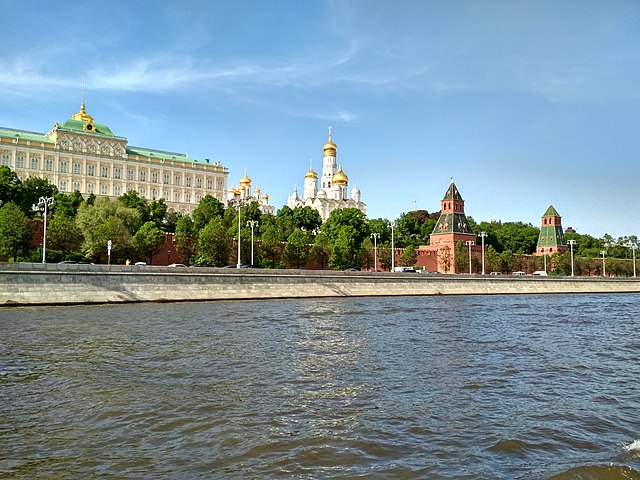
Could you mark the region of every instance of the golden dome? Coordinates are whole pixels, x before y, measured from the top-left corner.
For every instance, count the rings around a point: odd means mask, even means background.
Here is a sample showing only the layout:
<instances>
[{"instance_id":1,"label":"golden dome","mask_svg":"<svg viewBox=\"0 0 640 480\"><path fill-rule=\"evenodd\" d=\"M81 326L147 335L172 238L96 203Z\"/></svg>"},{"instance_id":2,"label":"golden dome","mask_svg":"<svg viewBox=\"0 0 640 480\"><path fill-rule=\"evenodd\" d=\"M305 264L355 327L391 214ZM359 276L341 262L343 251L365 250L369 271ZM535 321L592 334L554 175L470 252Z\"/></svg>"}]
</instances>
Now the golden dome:
<instances>
[{"instance_id":1,"label":"golden dome","mask_svg":"<svg viewBox=\"0 0 640 480\"><path fill-rule=\"evenodd\" d=\"M251 186L252 182L250 178L247 175L245 169L245 175L240 179L240 183L239 181L241 187L247 187Z\"/></svg>"},{"instance_id":2,"label":"golden dome","mask_svg":"<svg viewBox=\"0 0 640 480\"><path fill-rule=\"evenodd\" d=\"M336 150L336 145L333 143L332 138L332 127L329 127L329 135L327 143L325 144L323 148L325 156L329 155L331 156L335 156Z\"/></svg>"},{"instance_id":3,"label":"golden dome","mask_svg":"<svg viewBox=\"0 0 640 480\"><path fill-rule=\"evenodd\" d=\"M344 172L342 170L342 166L340 165L338 170L334 175L332 179L332 184L337 185L347 185L348 183L348 178Z\"/></svg>"},{"instance_id":4,"label":"golden dome","mask_svg":"<svg viewBox=\"0 0 640 480\"><path fill-rule=\"evenodd\" d=\"M311 168L310 169L305 175L305 178L310 178L317 179L318 177L317 173Z\"/></svg>"}]
</instances>

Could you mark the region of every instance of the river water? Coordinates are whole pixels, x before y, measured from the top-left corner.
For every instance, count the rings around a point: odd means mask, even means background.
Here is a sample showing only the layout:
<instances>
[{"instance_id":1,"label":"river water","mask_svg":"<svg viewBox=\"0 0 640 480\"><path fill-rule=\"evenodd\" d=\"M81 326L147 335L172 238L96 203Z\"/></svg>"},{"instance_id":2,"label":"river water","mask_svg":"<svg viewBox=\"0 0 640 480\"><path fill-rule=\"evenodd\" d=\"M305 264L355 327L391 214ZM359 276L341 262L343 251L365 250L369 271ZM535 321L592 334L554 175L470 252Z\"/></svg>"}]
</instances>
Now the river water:
<instances>
[{"instance_id":1,"label":"river water","mask_svg":"<svg viewBox=\"0 0 640 480\"><path fill-rule=\"evenodd\" d=\"M463 296L313 299L274 301L147 304L0 309L0 478L76 479L101 478L328 478L471 479L640 479L640 295Z\"/></svg>"}]
</instances>

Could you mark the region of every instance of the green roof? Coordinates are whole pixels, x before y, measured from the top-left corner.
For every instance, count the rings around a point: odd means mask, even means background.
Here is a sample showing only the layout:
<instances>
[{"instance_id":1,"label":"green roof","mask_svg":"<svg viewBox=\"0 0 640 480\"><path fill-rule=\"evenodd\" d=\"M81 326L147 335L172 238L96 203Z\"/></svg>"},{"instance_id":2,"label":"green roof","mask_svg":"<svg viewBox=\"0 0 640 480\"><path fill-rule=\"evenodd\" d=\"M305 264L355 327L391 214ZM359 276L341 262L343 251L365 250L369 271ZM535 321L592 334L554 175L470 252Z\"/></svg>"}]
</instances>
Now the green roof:
<instances>
[{"instance_id":1,"label":"green roof","mask_svg":"<svg viewBox=\"0 0 640 480\"><path fill-rule=\"evenodd\" d=\"M539 247L551 247L566 246L567 245L561 225L548 225L540 227L541 228L537 245Z\"/></svg>"},{"instance_id":2,"label":"green roof","mask_svg":"<svg viewBox=\"0 0 640 480\"><path fill-rule=\"evenodd\" d=\"M443 200L463 200L457 188L452 180L450 185L444 196Z\"/></svg>"},{"instance_id":3,"label":"green roof","mask_svg":"<svg viewBox=\"0 0 640 480\"><path fill-rule=\"evenodd\" d=\"M550 205L543 215L543 217L554 216L558 217L560 216L559 214L553 206L554 205Z\"/></svg>"},{"instance_id":4,"label":"green roof","mask_svg":"<svg viewBox=\"0 0 640 480\"><path fill-rule=\"evenodd\" d=\"M474 234L467 219L465 213L442 213L440 216L433 230L432 234L445 234L449 233Z\"/></svg>"},{"instance_id":5,"label":"green roof","mask_svg":"<svg viewBox=\"0 0 640 480\"><path fill-rule=\"evenodd\" d=\"M62 124L58 126L58 129L80 133L88 133L95 134L112 137L115 137L110 128L103 124L92 122L95 128L95 129L90 132L85 131L84 129L87 122L78 120L69 119Z\"/></svg>"},{"instance_id":6,"label":"green roof","mask_svg":"<svg viewBox=\"0 0 640 480\"><path fill-rule=\"evenodd\" d=\"M0 136L4 137L15 138L31 141L46 143L52 143L54 142L45 135L45 134L34 132L20 130L2 127L0 127Z\"/></svg>"},{"instance_id":7,"label":"green roof","mask_svg":"<svg viewBox=\"0 0 640 480\"><path fill-rule=\"evenodd\" d=\"M178 161L188 163L196 163L201 161L188 157L183 154L158 150L136 147L132 146L127 148L127 154L153 158L157 158L165 160Z\"/></svg>"}]
</instances>

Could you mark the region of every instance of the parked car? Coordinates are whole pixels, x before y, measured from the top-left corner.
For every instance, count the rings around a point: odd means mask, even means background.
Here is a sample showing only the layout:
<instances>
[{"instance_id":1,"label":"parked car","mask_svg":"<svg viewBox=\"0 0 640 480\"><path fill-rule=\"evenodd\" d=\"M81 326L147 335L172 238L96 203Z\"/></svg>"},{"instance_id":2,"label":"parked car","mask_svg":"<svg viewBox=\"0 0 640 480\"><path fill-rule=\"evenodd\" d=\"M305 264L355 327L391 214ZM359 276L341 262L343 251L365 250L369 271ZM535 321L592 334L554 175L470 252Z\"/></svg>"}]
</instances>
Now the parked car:
<instances>
[{"instance_id":1,"label":"parked car","mask_svg":"<svg viewBox=\"0 0 640 480\"><path fill-rule=\"evenodd\" d=\"M547 272L545 271L534 271L532 275L535 276L548 276Z\"/></svg>"},{"instance_id":2,"label":"parked car","mask_svg":"<svg viewBox=\"0 0 640 480\"><path fill-rule=\"evenodd\" d=\"M146 262L140 261L139 262L135 262L134 266L146 266L147 264Z\"/></svg>"},{"instance_id":3,"label":"parked car","mask_svg":"<svg viewBox=\"0 0 640 480\"><path fill-rule=\"evenodd\" d=\"M179 263L171 263L173 264L169 264L168 267L186 267L186 265Z\"/></svg>"},{"instance_id":4,"label":"parked car","mask_svg":"<svg viewBox=\"0 0 640 480\"><path fill-rule=\"evenodd\" d=\"M490 273L491 276L495 276L502 275L502 272L500 272L494 271Z\"/></svg>"},{"instance_id":5,"label":"parked car","mask_svg":"<svg viewBox=\"0 0 640 480\"><path fill-rule=\"evenodd\" d=\"M525 272L521 271L514 271L512 274L512 275L517 276L524 276L526 275Z\"/></svg>"}]
</instances>

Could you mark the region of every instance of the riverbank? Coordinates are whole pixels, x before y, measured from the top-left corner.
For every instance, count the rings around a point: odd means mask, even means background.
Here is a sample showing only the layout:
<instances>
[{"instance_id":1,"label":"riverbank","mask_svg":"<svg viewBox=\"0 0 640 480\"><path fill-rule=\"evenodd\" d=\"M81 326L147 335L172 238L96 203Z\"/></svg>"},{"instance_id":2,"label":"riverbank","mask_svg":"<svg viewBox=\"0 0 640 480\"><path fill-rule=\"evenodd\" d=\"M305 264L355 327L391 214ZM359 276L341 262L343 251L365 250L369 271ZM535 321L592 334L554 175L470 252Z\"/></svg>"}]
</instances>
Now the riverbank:
<instances>
[{"instance_id":1,"label":"riverbank","mask_svg":"<svg viewBox=\"0 0 640 480\"><path fill-rule=\"evenodd\" d=\"M1 264L0 269L0 306L95 304L106 303L241 300L319 297L375 296L467 295L582 293L640 293L640 280L632 278L567 277L531 277L456 275L428 275L413 273L349 272L294 270L192 268L179 268L144 266L120 266L69 264Z\"/></svg>"}]
</instances>

